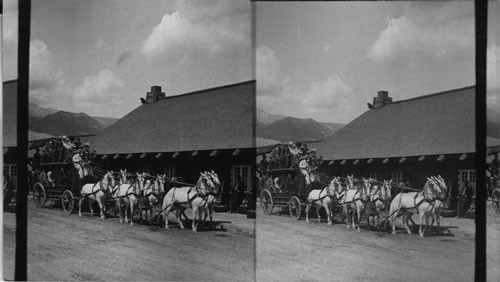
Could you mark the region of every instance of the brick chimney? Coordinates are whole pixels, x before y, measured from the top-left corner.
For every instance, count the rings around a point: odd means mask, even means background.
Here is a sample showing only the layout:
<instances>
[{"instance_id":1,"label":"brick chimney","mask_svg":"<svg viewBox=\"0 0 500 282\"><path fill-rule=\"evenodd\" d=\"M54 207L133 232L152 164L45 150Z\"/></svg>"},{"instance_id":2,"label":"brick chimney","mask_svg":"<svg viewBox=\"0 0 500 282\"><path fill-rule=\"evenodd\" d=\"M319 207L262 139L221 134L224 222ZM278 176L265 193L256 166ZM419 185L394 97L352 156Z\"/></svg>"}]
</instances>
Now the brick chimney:
<instances>
[{"instance_id":1,"label":"brick chimney","mask_svg":"<svg viewBox=\"0 0 500 282\"><path fill-rule=\"evenodd\" d=\"M146 99L146 104L158 102L157 101L166 97L164 92L161 92L161 86L151 86L151 91L149 92L147 92Z\"/></svg>"},{"instance_id":2,"label":"brick chimney","mask_svg":"<svg viewBox=\"0 0 500 282\"><path fill-rule=\"evenodd\" d=\"M381 90L383 91L378 91L378 93L377 97L374 97L373 100L373 109L381 108L388 104L392 103L392 97L389 97L388 95L388 91L385 91Z\"/></svg>"}]
</instances>

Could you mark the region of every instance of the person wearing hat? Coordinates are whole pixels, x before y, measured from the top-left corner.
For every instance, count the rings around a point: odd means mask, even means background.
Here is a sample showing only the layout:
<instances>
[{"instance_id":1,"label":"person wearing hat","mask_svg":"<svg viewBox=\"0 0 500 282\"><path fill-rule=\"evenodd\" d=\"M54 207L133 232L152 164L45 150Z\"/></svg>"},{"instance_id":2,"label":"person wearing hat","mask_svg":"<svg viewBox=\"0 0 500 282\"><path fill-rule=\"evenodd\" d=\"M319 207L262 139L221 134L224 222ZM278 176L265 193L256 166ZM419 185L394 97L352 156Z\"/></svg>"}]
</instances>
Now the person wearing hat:
<instances>
[{"instance_id":1,"label":"person wearing hat","mask_svg":"<svg viewBox=\"0 0 500 282\"><path fill-rule=\"evenodd\" d=\"M78 172L79 177L82 178L83 178L83 171L81 153L80 155L81 151L82 150L79 149L75 150L72 157L72 161L75 168Z\"/></svg>"},{"instance_id":2,"label":"person wearing hat","mask_svg":"<svg viewBox=\"0 0 500 282\"><path fill-rule=\"evenodd\" d=\"M470 186L468 181L466 180L461 188L459 194L459 198L458 211L457 218L463 218L464 216L465 211L467 210L471 203L472 197L473 192L471 186Z\"/></svg>"}]
</instances>

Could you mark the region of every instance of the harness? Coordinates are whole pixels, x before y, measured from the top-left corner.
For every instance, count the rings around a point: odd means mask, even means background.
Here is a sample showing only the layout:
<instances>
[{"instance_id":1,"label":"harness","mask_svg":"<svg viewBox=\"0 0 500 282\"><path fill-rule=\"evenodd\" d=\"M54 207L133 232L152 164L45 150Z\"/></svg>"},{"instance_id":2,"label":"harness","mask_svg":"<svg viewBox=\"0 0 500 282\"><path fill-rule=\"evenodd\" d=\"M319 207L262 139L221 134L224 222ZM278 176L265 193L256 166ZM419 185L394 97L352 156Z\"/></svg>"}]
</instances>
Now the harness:
<instances>
[{"instance_id":1,"label":"harness","mask_svg":"<svg viewBox=\"0 0 500 282\"><path fill-rule=\"evenodd\" d=\"M103 183L102 180L94 184L93 188L92 186L92 191L93 192L84 194L85 193L80 193L81 195L82 196L86 198L90 196L94 195L101 191L106 192L103 187ZM99 184L99 189L95 191L94 192L94 188ZM108 185L110 185L109 182Z\"/></svg>"}]
</instances>

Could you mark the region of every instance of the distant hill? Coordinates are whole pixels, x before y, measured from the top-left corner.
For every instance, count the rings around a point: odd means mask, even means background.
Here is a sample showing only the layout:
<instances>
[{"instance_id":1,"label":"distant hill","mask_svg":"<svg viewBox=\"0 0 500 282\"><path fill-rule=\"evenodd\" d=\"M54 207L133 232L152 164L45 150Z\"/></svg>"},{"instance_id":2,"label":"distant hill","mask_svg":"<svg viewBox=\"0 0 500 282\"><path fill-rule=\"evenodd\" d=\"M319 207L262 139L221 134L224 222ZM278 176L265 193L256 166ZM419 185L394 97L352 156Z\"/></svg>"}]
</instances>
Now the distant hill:
<instances>
[{"instance_id":1,"label":"distant hill","mask_svg":"<svg viewBox=\"0 0 500 282\"><path fill-rule=\"evenodd\" d=\"M100 122L104 125L104 128L106 128L118 120L119 120L118 118L102 117L91 117L93 118Z\"/></svg>"},{"instance_id":2,"label":"distant hill","mask_svg":"<svg viewBox=\"0 0 500 282\"><path fill-rule=\"evenodd\" d=\"M104 125L100 122L84 113L74 113L63 111L60 111L46 116L42 118L33 120L30 130L37 132L44 133L56 136L65 135L79 135L94 134L104 129Z\"/></svg>"},{"instance_id":3,"label":"distant hill","mask_svg":"<svg viewBox=\"0 0 500 282\"><path fill-rule=\"evenodd\" d=\"M493 137L496 138L500 138L500 112L496 111L492 109L487 109L487 136Z\"/></svg>"},{"instance_id":4,"label":"distant hill","mask_svg":"<svg viewBox=\"0 0 500 282\"><path fill-rule=\"evenodd\" d=\"M257 109L256 117L257 121L257 123L261 123L265 125L268 125L278 120L285 118L286 116L278 114L271 114L264 111L260 109Z\"/></svg>"},{"instance_id":5,"label":"distant hill","mask_svg":"<svg viewBox=\"0 0 500 282\"><path fill-rule=\"evenodd\" d=\"M103 117L91 117L84 113L75 113L49 108L43 108L34 103L29 103L29 128L34 131L51 135L79 135L94 134L102 130L117 121L117 118Z\"/></svg>"},{"instance_id":6,"label":"distant hill","mask_svg":"<svg viewBox=\"0 0 500 282\"><path fill-rule=\"evenodd\" d=\"M272 139L284 142L289 141L306 141L323 139L327 136L331 135L334 131L328 127L310 118L308 119L302 119L291 117L286 117L276 121L266 126L264 125L257 129L257 136L268 139Z\"/></svg>"},{"instance_id":7,"label":"distant hill","mask_svg":"<svg viewBox=\"0 0 500 282\"><path fill-rule=\"evenodd\" d=\"M322 122L320 123L327 127L333 131L332 133L333 133L337 131L346 125L343 123L332 123L326 122Z\"/></svg>"},{"instance_id":8,"label":"distant hill","mask_svg":"<svg viewBox=\"0 0 500 282\"><path fill-rule=\"evenodd\" d=\"M58 112L59 110L54 109L50 108L45 108L41 107L34 103L29 103L29 114L36 118L42 118L48 115Z\"/></svg>"}]
</instances>

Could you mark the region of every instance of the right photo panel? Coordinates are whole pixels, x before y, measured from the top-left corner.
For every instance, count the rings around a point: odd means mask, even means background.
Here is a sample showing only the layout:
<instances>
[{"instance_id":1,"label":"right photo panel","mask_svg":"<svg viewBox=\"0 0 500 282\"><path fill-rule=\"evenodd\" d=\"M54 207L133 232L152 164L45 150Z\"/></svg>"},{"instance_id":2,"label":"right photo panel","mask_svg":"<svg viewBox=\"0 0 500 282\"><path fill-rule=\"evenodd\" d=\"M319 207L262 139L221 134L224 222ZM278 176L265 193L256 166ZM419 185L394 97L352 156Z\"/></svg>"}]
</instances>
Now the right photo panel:
<instances>
[{"instance_id":1,"label":"right photo panel","mask_svg":"<svg viewBox=\"0 0 500 282\"><path fill-rule=\"evenodd\" d=\"M257 103L257 180L258 186L256 240L256 281L305 281L324 280L347 281L399 281L406 279L437 281L470 281L474 280L476 188L477 172L475 166L475 48L474 3L465 1L345 2L257 2L255 4ZM488 274L492 281L498 280L498 243L499 215L488 205ZM495 61L500 52L493 38L487 61ZM490 110L487 117L497 117L495 136L498 146L500 114ZM499 96L488 96L488 108L499 108ZM488 161L496 166L494 172L498 176L498 159L492 155ZM491 89L499 90L496 78L489 81ZM490 20L490 34L499 33L491 24L498 21ZM498 14L497 6L491 4L492 17ZM487 64L493 73L496 65Z\"/></svg>"},{"instance_id":2,"label":"right photo panel","mask_svg":"<svg viewBox=\"0 0 500 282\"><path fill-rule=\"evenodd\" d=\"M487 257L487 277L488 281L500 281L500 178L500 167L498 158L500 153L500 73L498 69L500 65L500 6L498 1L494 2L490 1L488 4L488 21L487 66L487 137L486 141L487 147L487 167L486 178L488 189L488 200L486 204L486 211L487 249L486 253Z\"/></svg>"}]
</instances>

